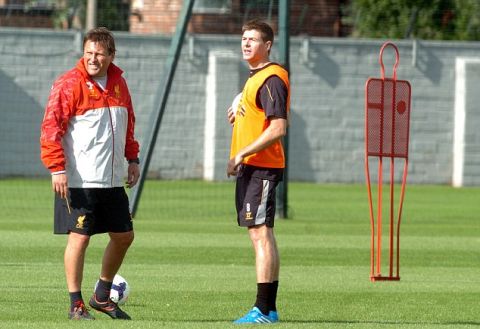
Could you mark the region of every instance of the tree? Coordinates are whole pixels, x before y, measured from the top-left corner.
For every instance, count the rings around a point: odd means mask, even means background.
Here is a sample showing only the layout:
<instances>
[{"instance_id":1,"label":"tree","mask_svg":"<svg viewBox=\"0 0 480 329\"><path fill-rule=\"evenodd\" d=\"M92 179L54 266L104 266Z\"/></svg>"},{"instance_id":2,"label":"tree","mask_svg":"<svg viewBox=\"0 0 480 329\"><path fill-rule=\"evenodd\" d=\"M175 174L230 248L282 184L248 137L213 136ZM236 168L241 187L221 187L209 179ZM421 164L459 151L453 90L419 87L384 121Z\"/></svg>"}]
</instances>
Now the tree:
<instances>
[{"instance_id":1,"label":"tree","mask_svg":"<svg viewBox=\"0 0 480 329\"><path fill-rule=\"evenodd\" d=\"M478 0L434 0L430 1L414 0L352 0L350 18L353 23L353 35L359 37L390 38L412 38L446 40L480 40L480 17Z\"/></svg>"},{"instance_id":2,"label":"tree","mask_svg":"<svg viewBox=\"0 0 480 329\"><path fill-rule=\"evenodd\" d=\"M102 0L97 2L98 7L97 10L97 25L106 27L113 31L129 31L129 27L130 5L129 1L107 0Z\"/></svg>"},{"instance_id":3,"label":"tree","mask_svg":"<svg viewBox=\"0 0 480 329\"><path fill-rule=\"evenodd\" d=\"M97 2L97 26L104 26L114 31L129 31L130 2L127 0L102 0ZM47 0L48 3L55 6L54 21L54 26L57 28L64 28L69 29L73 28L80 29L84 29L85 25L86 0ZM30 1L31 5L37 1Z\"/></svg>"},{"instance_id":4,"label":"tree","mask_svg":"<svg viewBox=\"0 0 480 329\"><path fill-rule=\"evenodd\" d=\"M459 40L480 40L480 1L476 0L455 0L457 11L455 22L456 35Z\"/></svg>"}]
</instances>

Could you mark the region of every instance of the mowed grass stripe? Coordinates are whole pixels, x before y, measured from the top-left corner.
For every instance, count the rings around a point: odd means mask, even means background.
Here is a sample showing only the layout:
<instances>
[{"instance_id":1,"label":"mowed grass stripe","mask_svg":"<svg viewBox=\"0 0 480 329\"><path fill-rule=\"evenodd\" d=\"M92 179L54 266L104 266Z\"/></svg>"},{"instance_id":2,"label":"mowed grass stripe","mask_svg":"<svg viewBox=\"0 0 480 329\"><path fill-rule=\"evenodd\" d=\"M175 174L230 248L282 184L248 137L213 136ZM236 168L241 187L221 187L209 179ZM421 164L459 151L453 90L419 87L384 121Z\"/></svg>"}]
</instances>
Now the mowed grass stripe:
<instances>
[{"instance_id":1,"label":"mowed grass stripe","mask_svg":"<svg viewBox=\"0 0 480 329\"><path fill-rule=\"evenodd\" d=\"M145 232L137 228L136 238L133 245L140 248L147 247L153 248L174 247L244 247L249 241L248 235L241 229L236 228L228 233L216 233L213 239L211 233L184 233L180 234L169 232ZM287 233L279 229L280 233L277 233L279 246L285 248L338 248L357 248L364 249L369 246L370 236L365 234L361 236L355 235L321 235L303 234L300 240L296 234ZM451 251L477 251L480 244L480 236L464 236L460 237L450 236L409 236L402 232L401 239L401 249L406 251L422 249L434 251L440 250ZM29 248L43 243L52 246L64 246L68 235L54 235L48 231L24 231L2 230L5 236L0 242L0 248L4 249ZM105 236L95 236L92 240L92 244L101 246L107 241ZM384 244L388 245L388 237L385 233L383 238ZM276 226L283 226L282 222Z\"/></svg>"},{"instance_id":2,"label":"mowed grass stripe","mask_svg":"<svg viewBox=\"0 0 480 329\"><path fill-rule=\"evenodd\" d=\"M248 239L244 235L230 234L232 235L221 234L212 239L211 235L202 234L198 235L192 234L175 235L171 234L149 233L144 237L141 232L137 234L137 240L127 256L130 263L186 263L205 264L214 263L229 264L233 262L239 264L252 264L252 254ZM340 236L335 239L307 236L299 240L291 235L278 234L279 243L283 265L348 265L357 266L369 263L369 239L345 236ZM477 263L480 258L480 251L477 247L478 239L472 238L454 239L450 237L445 239L425 237L416 239L410 238L402 242L401 256L402 266L420 266L467 267ZM46 233L25 232L21 233L15 232L6 233L0 245L4 253L3 261L10 262L21 260L25 262L55 262L62 254L66 236L52 236ZM106 239L100 236L93 238L89 250L93 263L102 254ZM413 246L409 244L410 240L415 242ZM38 254L46 255L39 259ZM384 256L389 255L385 249Z\"/></svg>"}]
</instances>

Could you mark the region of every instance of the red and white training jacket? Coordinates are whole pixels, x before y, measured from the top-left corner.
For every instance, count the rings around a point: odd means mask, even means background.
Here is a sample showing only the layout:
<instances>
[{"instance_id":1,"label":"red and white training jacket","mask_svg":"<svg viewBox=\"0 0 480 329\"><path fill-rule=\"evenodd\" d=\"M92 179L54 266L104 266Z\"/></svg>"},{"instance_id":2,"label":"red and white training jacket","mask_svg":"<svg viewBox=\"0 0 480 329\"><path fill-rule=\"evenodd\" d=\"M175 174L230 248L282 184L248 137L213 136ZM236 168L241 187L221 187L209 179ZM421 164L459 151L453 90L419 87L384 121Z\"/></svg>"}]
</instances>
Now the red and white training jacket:
<instances>
[{"instance_id":1,"label":"red and white training jacket","mask_svg":"<svg viewBox=\"0 0 480 329\"><path fill-rule=\"evenodd\" d=\"M134 136L134 125L135 119L130 94L125 80L122 76L123 71L111 62L107 74L108 78L106 89L102 90L86 71L81 58L75 67L54 81L48 101L41 129L41 159L44 164L52 173L66 171L69 187L96 188L103 188L124 186L125 176L125 159L138 159L139 145Z\"/></svg>"}]
</instances>

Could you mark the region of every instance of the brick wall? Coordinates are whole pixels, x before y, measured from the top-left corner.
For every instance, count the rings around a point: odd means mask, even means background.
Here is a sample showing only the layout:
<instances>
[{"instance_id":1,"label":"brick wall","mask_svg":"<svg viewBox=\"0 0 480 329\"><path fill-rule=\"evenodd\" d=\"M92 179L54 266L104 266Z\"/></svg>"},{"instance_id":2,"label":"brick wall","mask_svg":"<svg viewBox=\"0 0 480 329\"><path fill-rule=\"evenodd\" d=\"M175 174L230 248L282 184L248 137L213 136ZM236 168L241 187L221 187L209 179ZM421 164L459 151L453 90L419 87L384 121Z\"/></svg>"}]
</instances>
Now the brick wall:
<instances>
[{"instance_id":1,"label":"brick wall","mask_svg":"<svg viewBox=\"0 0 480 329\"><path fill-rule=\"evenodd\" d=\"M301 0L290 2L291 35L330 36L345 36L348 32L341 24L341 16L340 7L349 0ZM193 12L188 29L190 33L231 34L237 34L244 21L254 18L262 18L270 22L277 31L278 19L278 13L277 2L271 9L267 4L252 6L241 0L232 0L230 11L225 13L205 13ZM131 14L129 18L130 32L140 34L172 34L175 29L180 11L183 5L183 0L142 0L140 1L131 1ZM53 12L52 8L34 7L24 8L20 5L13 7L7 5L6 1L0 1L0 26L47 28L54 27L51 16Z\"/></svg>"},{"instance_id":2,"label":"brick wall","mask_svg":"<svg viewBox=\"0 0 480 329\"><path fill-rule=\"evenodd\" d=\"M53 28L53 23L49 16L31 16L21 14L17 15L12 15L4 16L0 15L0 26L9 27L17 27L22 28L26 27L39 28Z\"/></svg>"},{"instance_id":3,"label":"brick wall","mask_svg":"<svg viewBox=\"0 0 480 329\"><path fill-rule=\"evenodd\" d=\"M49 7L37 7L23 8L23 5L9 5L7 1L0 1L0 26L7 27L16 27L23 28L21 27L42 28L53 28L53 22L51 18L53 13L53 9Z\"/></svg>"},{"instance_id":4,"label":"brick wall","mask_svg":"<svg viewBox=\"0 0 480 329\"><path fill-rule=\"evenodd\" d=\"M347 0L300 0L291 2L290 18L291 22L291 33L295 35L306 34L313 36L344 36L347 32L340 24L340 6ZM169 34L173 33L179 13L183 4L182 0L145 0L137 2L132 2L132 15L130 19L130 31L134 33L149 34ZM250 7L240 0L232 0L231 11L227 13L197 13L193 12L189 26L189 32L194 33L229 34L237 34L242 24L246 20L259 17L268 20L268 7ZM276 31L278 19L277 7L272 10L270 22Z\"/></svg>"},{"instance_id":5,"label":"brick wall","mask_svg":"<svg viewBox=\"0 0 480 329\"><path fill-rule=\"evenodd\" d=\"M181 8L182 0L161 1L147 0L143 0L141 7L132 7L132 14L130 18L130 32L142 34L172 34L175 30L176 24Z\"/></svg>"}]
</instances>

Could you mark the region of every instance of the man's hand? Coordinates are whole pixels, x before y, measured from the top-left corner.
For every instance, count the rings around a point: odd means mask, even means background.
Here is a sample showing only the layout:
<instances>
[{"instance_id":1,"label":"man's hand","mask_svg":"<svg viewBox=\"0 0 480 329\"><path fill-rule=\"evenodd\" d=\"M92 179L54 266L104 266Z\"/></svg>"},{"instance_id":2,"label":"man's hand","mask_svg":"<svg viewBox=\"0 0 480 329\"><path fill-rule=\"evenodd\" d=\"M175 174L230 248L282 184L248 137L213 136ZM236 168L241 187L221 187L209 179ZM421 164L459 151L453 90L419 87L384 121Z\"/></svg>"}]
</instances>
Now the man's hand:
<instances>
[{"instance_id":1,"label":"man's hand","mask_svg":"<svg viewBox=\"0 0 480 329\"><path fill-rule=\"evenodd\" d=\"M230 107L229 109L228 107L227 114L227 118L230 124L233 126L233 125L235 121L235 114L232 109L232 107Z\"/></svg>"},{"instance_id":2,"label":"man's hand","mask_svg":"<svg viewBox=\"0 0 480 329\"><path fill-rule=\"evenodd\" d=\"M136 163L130 163L128 167L128 172L127 181L126 183L128 188L131 188L136 185L140 176L140 172L139 165Z\"/></svg>"},{"instance_id":3,"label":"man's hand","mask_svg":"<svg viewBox=\"0 0 480 329\"><path fill-rule=\"evenodd\" d=\"M68 181L67 176L64 172L60 174L56 174L52 175L52 188L55 193L58 193L61 198L66 199L68 194Z\"/></svg>"},{"instance_id":4,"label":"man's hand","mask_svg":"<svg viewBox=\"0 0 480 329\"><path fill-rule=\"evenodd\" d=\"M238 173L238 169L239 165L243 162L244 157L241 155L237 154L234 158L232 158L228 161L227 168L227 177L234 176L236 176Z\"/></svg>"},{"instance_id":5,"label":"man's hand","mask_svg":"<svg viewBox=\"0 0 480 329\"><path fill-rule=\"evenodd\" d=\"M229 109L228 107L227 114L227 118L230 124L233 126L233 123L234 125L236 115L246 116L245 115L245 108L244 110L243 106L239 106L239 107L236 113L231 106Z\"/></svg>"}]
</instances>

